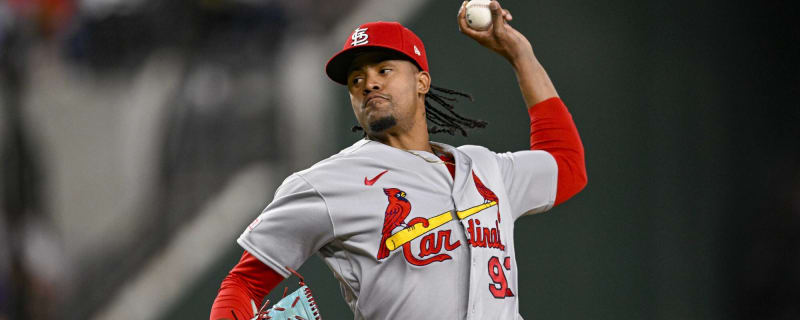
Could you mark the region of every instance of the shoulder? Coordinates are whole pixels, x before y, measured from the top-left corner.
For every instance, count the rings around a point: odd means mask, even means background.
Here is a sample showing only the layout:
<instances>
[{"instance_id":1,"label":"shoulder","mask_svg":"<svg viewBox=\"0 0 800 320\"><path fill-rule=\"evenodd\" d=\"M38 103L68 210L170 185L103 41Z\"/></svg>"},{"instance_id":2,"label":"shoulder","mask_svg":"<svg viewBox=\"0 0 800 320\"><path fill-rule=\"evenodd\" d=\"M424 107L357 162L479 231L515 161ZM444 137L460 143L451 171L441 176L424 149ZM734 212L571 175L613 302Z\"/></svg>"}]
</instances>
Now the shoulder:
<instances>
[{"instance_id":1,"label":"shoulder","mask_svg":"<svg viewBox=\"0 0 800 320\"><path fill-rule=\"evenodd\" d=\"M275 192L276 198L279 197L286 196L294 194L299 194L305 192L316 192L316 190L303 176L298 173L293 173L286 178L280 185Z\"/></svg>"},{"instance_id":2,"label":"shoulder","mask_svg":"<svg viewBox=\"0 0 800 320\"><path fill-rule=\"evenodd\" d=\"M431 141L432 145L446 152L452 153L453 151L464 153L471 157L474 155L490 155L494 154L492 151L485 147L477 145L464 145L456 147L443 143L439 142Z\"/></svg>"},{"instance_id":3,"label":"shoulder","mask_svg":"<svg viewBox=\"0 0 800 320\"><path fill-rule=\"evenodd\" d=\"M493 154L493 152L487 148L482 146L476 145L463 145L456 148L457 149L468 154L484 155L489 155Z\"/></svg>"},{"instance_id":4,"label":"shoulder","mask_svg":"<svg viewBox=\"0 0 800 320\"><path fill-rule=\"evenodd\" d=\"M496 161L496 155L497 154L485 147L477 145L463 145L455 149L465 154L474 161L483 162L492 161Z\"/></svg>"},{"instance_id":5,"label":"shoulder","mask_svg":"<svg viewBox=\"0 0 800 320\"><path fill-rule=\"evenodd\" d=\"M527 170L532 169L531 167L537 167L550 168L555 166L555 160L551 154L542 150L525 150L513 152L509 152L497 153L482 146L472 145L465 145L457 148L457 150L464 153L474 162L479 166L488 165L496 166L502 170L504 169L515 168Z\"/></svg>"},{"instance_id":6,"label":"shoulder","mask_svg":"<svg viewBox=\"0 0 800 320\"><path fill-rule=\"evenodd\" d=\"M376 163L380 163L385 156L384 151L380 148L379 143L367 140L360 140L352 145L342 150L338 153L320 161L308 168L294 173L292 176L296 176L304 181L314 187L340 182L347 177L352 176L358 176L357 171Z\"/></svg>"},{"instance_id":7,"label":"shoulder","mask_svg":"<svg viewBox=\"0 0 800 320\"><path fill-rule=\"evenodd\" d=\"M323 171L340 169L345 164L354 160L364 161L364 160L373 148L371 141L363 139L358 141L352 145L329 157L318 162L306 169L295 173L296 175L305 176L313 175L315 173Z\"/></svg>"},{"instance_id":8,"label":"shoulder","mask_svg":"<svg viewBox=\"0 0 800 320\"><path fill-rule=\"evenodd\" d=\"M505 160L513 161L518 158L540 157L552 159L552 155L548 152L543 150L524 150L513 152L507 152L497 153L485 147L476 145L465 145L457 148L457 150L463 152L473 159L478 158L484 160L492 159L496 161Z\"/></svg>"}]
</instances>

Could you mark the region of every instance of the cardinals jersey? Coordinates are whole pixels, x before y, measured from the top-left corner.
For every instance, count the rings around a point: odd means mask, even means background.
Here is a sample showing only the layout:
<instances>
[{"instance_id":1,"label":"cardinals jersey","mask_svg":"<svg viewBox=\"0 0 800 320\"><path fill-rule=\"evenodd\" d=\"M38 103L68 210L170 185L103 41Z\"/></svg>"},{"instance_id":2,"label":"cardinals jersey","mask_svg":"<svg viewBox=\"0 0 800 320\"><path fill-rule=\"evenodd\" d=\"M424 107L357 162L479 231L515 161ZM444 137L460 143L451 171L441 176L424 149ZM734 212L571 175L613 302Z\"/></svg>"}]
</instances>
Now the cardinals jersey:
<instances>
[{"instance_id":1,"label":"cardinals jersey","mask_svg":"<svg viewBox=\"0 0 800 320\"><path fill-rule=\"evenodd\" d=\"M406 151L368 140L361 140L337 154L287 178L278 189L273 200L238 239L238 243L253 255L279 273L289 277L284 265L296 269L316 252L329 267L340 283L343 296L357 319L518 319L518 272L515 259L514 238L514 222L521 216L545 211L552 207L556 196L557 168L554 158L546 151L523 151L511 153L495 153L478 146L452 147L444 144L432 143L453 156L455 167L454 178L437 155L422 151Z\"/></svg>"}]
</instances>

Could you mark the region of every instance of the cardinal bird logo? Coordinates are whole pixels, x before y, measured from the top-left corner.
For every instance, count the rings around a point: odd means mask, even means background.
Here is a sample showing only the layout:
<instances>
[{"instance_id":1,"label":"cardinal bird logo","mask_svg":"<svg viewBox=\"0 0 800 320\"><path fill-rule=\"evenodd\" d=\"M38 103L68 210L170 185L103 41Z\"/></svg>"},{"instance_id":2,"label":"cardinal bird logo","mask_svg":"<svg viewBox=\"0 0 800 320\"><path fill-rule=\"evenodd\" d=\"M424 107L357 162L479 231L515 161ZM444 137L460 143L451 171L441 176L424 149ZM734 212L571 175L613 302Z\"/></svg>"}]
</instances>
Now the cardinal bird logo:
<instances>
[{"instance_id":1,"label":"cardinal bird logo","mask_svg":"<svg viewBox=\"0 0 800 320\"><path fill-rule=\"evenodd\" d=\"M495 195L493 191L486 187L473 171L472 176L477 189L486 202L491 202L493 201L499 203L499 198ZM497 219L499 223L500 221L499 205L498 207Z\"/></svg>"},{"instance_id":2,"label":"cardinal bird logo","mask_svg":"<svg viewBox=\"0 0 800 320\"><path fill-rule=\"evenodd\" d=\"M386 241L391 235L392 230L399 226L404 225L405 220L411 211L411 203L405 198L406 194L404 191L396 188L384 188L384 193L387 195L389 203L385 211L385 216L382 231L382 236L379 245L379 250L377 255L377 259L380 260L388 257L390 251L386 245Z\"/></svg>"}]
</instances>

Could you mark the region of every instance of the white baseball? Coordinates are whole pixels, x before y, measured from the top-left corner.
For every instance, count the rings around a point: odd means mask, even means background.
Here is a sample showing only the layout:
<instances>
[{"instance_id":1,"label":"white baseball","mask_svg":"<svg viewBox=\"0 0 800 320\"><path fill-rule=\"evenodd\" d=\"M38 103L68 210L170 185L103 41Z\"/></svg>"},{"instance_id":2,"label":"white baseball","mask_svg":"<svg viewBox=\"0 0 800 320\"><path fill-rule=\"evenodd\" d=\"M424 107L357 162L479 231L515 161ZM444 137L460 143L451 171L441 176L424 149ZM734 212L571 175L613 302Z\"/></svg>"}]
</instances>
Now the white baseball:
<instances>
[{"instance_id":1,"label":"white baseball","mask_svg":"<svg viewBox=\"0 0 800 320\"><path fill-rule=\"evenodd\" d=\"M473 29L478 30L488 30L491 23L491 12L489 8L490 0L470 0L466 6L466 17L468 25Z\"/></svg>"}]
</instances>

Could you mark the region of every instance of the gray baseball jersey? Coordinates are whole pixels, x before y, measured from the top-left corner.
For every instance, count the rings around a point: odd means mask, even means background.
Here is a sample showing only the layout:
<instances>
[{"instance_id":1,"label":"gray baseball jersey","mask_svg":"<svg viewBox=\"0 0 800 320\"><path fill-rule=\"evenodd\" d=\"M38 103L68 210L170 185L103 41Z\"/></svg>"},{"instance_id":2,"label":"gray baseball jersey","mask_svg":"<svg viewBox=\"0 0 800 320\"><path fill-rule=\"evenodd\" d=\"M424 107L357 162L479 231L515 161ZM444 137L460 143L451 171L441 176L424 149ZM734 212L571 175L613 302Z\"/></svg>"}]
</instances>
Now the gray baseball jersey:
<instances>
[{"instance_id":1,"label":"gray baseball jersey","mask_svg":"<svg viewBox=\"0 0 800 320\"><path fill-rule=\"evenodd\" d=\"M454 156L455 176L451 176L446 166L436 155L422 151L406 151L368 140L361 140L337 154L287 178L278 189L273 200L239 238L238 243L264 263L285 276L289 276L284 265L297 269L314 253L318 253L340 282L342 293L357 319L518 319L517 273L514 244L514 221L522 215L546 211L553 205L556 193L557 167L554 158L545 151L525 151L498 154L478 146L453 147L443 144L433 143Z\"/></svg>"}]
</instances>

